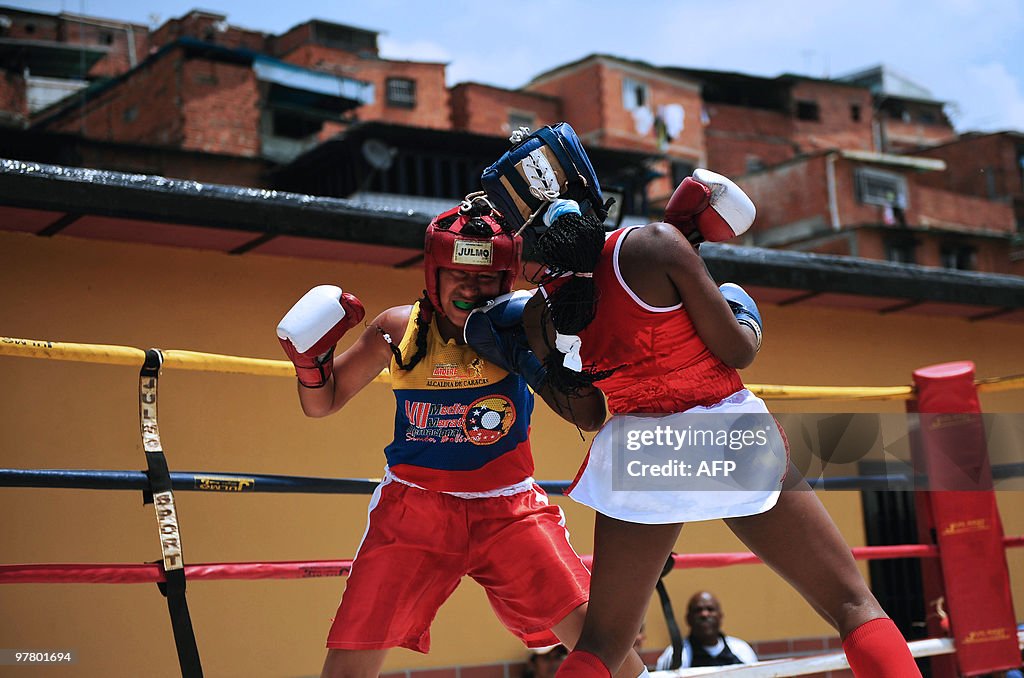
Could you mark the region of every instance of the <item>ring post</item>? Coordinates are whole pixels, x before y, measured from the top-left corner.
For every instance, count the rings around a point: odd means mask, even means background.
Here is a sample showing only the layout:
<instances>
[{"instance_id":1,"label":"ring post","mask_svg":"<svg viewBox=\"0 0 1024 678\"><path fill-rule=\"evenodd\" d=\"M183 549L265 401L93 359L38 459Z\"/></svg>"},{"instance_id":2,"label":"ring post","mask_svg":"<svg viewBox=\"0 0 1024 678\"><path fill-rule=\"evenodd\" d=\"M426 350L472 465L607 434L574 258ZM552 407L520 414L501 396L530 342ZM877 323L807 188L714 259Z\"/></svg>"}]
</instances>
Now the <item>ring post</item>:
<instances>
[{"instance_id":1,"label":"ring post","mask_svg":"<svg viewBox=\"0 0 1024 678\"><path fill-rule=\"evenodd\" d=\"M1008 569L1003 542L1003 529L997 507L972 361L963 361L925 367L913 372L917 395L907 408L920 414L913 459L918 472L927 475L927 489L919 493L918 512L919 532L938 547L942 594L935 590L938 583L925 577L927 598L934 601L944 594L948 612L950 629L956 644L956 665L960 675L973 676L1014 668L1020 664Z\"/></svg>"}]
</instances>

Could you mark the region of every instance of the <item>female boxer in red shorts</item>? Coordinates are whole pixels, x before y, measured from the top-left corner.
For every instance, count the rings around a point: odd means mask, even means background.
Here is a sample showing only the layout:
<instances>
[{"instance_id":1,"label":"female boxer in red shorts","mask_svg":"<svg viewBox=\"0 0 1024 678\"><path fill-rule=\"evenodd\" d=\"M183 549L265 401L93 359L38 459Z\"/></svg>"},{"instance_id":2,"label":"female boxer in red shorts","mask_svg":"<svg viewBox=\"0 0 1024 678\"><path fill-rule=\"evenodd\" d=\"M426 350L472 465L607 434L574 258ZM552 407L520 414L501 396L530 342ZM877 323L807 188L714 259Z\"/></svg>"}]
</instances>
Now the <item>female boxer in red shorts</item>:
<instances>
[{"instance_id":1,"label":"female boxer in red shorts","mask_svg":"<svg viewBox=\"0 0 1024 678\"><path fill-rule=\"evenodd\" d=\"M849 661L857 678L899 678L921 676L900 633L885 614L858 571L849 548L816 495L788 462L786 452L758 460L759 481L750 491L694 492L623 490L613 486L615 446L624 443L620 434L643 420L632 413L670 415L665 421L686 427L681 415L769 414L762 401L745 389L737 371L753 362L761 337L761 319L753 300L736 285L715 286L694 244L703 237L720 241L751 226L755 208L734 182L706 170L699 170L679 187L666 209L666 222L619 229L606 237L601 222L590 213L583 215L575 201L553 200L543 217L548 228L537 237L537 253L549 270L542 288L547 300L535 297L525 311L525 326L553 328L559 341L580 339L575 349L586 372L565 369L563 354L549 350L556 342L536 331L530 342L549 370L548 383L572 395L592 382L604 392L613 416L597 436L569 495L597 511L590 603L580 640L559 671L559 678L606 677L618 669L629 652L657 581L685 521L721 518L752 551L796 588L823 618L839 631Z\"/></svg>"},{"instance_id":2,"label":"female boxer in red shorts","mask_svg":"<svg viewBox=\"0 0 1024 678\"><path fill-rule=\"evenodd\" d=\"M387 461L384 478L371 499L366 532L356 554L341 603L328 636L323 676L377 676L390 647L403 647L426 653L429 649L429 627L437 611L466 574L482 584L500 621L531 648L561 642L572 648L582 628L590 575L569 543L562 512L535 483L528 431L534 398L523 378L480 358L462 339L463 326L472 308L510 290L521 265L521 242L487 206L468 202L436 217L427 228L425 248L426 296L413 305L390 308L379 315L351 348L334 358L334 347L345 331L362 321L363 309L357 298L329 285L312 289L289 311L277 329L283 348L296 367L300 403L307 416L322 417L337 411L388 366L397 403L394 441L384 450ZM636 653L622 664L621 678L635 678L644 668Z\"/></svg>"}]
</instances>

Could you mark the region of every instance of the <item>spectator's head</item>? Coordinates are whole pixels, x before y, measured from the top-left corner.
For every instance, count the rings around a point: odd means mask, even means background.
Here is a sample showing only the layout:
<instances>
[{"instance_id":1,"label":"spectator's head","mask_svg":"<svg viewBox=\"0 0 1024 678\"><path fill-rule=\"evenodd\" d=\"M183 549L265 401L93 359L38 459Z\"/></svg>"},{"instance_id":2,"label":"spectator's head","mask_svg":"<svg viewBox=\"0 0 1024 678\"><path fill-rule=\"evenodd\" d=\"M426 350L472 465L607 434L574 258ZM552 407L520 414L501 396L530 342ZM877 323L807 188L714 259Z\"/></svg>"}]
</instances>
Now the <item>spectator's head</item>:
<instances>
[{"instance_id":1,"label":"spectator's head","mask_svg":"<svg viewBox=\"0 0 1024 678\"><path fill-rule=\"evenodd\" d=\"M724 616L719 602L714 595L706 591L702 591L694 594L688 602L686 618L687 623L691 630L691 635L702 644L707 646L714 645L721 635L721 623Z\"/></svg>"},{"instance_id":2,"label":"spectator's head","mask_svg":"<svg viewBox=\"0 0 1024 678\"><path fill-rule=\"evenodd\" d=\"M536 648L531 648L529 658L522 678L554 678L555 674L568 653L568 649L562 644Z\"/></svg>"}]
</instances>

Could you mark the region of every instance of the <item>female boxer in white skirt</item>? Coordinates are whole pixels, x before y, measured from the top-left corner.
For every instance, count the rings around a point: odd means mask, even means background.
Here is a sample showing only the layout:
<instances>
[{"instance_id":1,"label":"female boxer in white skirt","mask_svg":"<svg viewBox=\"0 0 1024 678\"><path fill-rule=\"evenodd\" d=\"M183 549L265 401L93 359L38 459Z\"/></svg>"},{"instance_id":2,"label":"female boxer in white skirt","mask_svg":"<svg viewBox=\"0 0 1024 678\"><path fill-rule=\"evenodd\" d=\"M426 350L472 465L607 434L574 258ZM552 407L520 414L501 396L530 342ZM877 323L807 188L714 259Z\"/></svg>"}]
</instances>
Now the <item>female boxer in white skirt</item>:
<instances>
[{"instance_id":1,"label":"female boxer in white skirt","mask_svg":"<svg viewBox=\"0 0 1024 678\"><path fill-rule=\"evenodd\" d=\"M627 418L634 413L672 415L661 421L663 437L690 425L682 414L734 412L754 413L755 429L765 421L765 404L745 389L736 370L751 364L760 345L761 321L752 299L736 285L716 288L693 243L702 235L715 241L745 230L753 220L753 205L737 186L722 176L701 169L674 194L667 211L676 210L672 222L622 229L605 238L602 225L593 216L580 214L573 201L554 201L544 218L549 228L538 237L537 251L549 274L543 282L546 298L535 297L525 316L528 333L533 325L580 338L579 353L591 381L603 391L613 416L596 439L569 495L597 510L590 606L579 643L559 671L560 678L609 676L626 657L656 583L685 521L723 518L737 537L799 591L822 617L838 630L856 677L897 678L921 676L901 635L879 605L858 571L847 544L815 494L787 463L784 436L777 426L758 456L758 468L749 474L747 487L679 493L621 488L629 473L615 468L616 446L626 446L639 423ZM563 367L563 356L554 350L546 355L550 384L568 393L585 393L588 386ZM542 355L555 341L534 330L530 344ZM720 446L718 460L727 461L733 450ZM593 398L581 398L578 407L593 406ZM635 461L620 453L623 462Z\"/></svg>"}]
</instances>

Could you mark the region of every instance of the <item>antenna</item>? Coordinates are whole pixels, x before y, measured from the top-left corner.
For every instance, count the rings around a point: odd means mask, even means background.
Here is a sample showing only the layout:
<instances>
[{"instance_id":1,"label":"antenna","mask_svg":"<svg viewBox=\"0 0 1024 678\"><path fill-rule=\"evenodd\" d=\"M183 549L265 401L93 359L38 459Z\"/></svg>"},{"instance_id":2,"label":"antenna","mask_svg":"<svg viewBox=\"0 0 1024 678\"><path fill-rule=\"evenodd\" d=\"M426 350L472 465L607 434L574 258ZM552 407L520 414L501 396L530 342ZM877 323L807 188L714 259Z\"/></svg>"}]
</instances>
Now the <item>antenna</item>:
<instances>
[{"instance_id":1,"label":"antenna","mask_svg":"<svg viewBox=\"0 0 1024 678\"><path fill-rule=\"evenodd\" d=\"M387 171L391 166L397 153L397 149L377 139L370 138L364 141L361 147L361 151L364 158L374 170L383 171Z\"/></svg>"}]
</instances>

